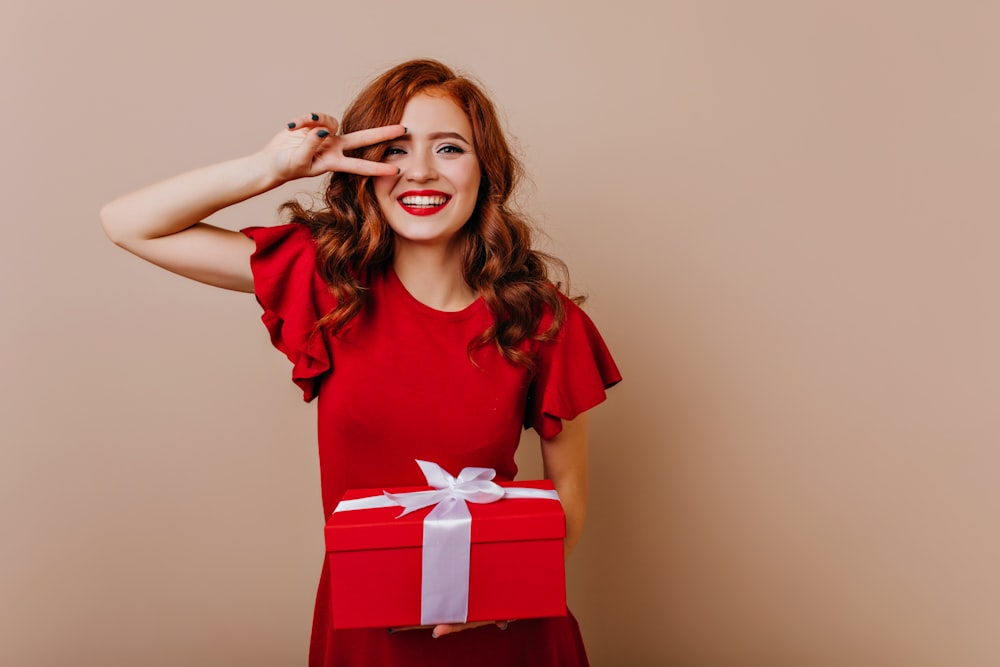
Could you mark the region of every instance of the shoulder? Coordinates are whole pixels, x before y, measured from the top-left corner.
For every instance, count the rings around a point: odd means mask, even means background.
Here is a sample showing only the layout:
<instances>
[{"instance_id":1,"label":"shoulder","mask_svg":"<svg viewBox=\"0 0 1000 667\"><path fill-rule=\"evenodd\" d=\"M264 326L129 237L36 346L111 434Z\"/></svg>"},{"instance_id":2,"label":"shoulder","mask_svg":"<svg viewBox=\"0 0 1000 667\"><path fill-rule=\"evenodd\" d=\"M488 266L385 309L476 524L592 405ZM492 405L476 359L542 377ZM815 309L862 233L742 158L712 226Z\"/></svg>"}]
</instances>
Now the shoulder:
<instances>
[{"instance_id":1,"label":"shoulder","mask_svg":"<svg viewBox=\"0 0 1000 667\"><path fill-rule=\"evenodd\" d=\"M621 375L603 338L588 314L572 299L562 294L557 302L563 313L560 327L536 340L536 365L533 389L529 396L528 425L537 429L544 439L552 439L561 429L561 419L572 419L604 400L606 390L621 381ZM548 312L542 324L559 324L554 313Z\"/></svg>"},{"instance_id":2,"label":"shoulder","mask_svg":"<svg viewBox=\"0 0 1000 667\"><path fill-rule=\"evenodd\" d=\"M316 243L311 231L304 225L299 223L289 223L280 225L267 227L253 226L239 230L245 235L256 242L258 252L280 246L288 250L309 251L315 253Z\"/></svg>"},{"instance_id":3,"label":"shoulder","mask_svg":"<svg viewBox=\"0 0 1000 667\"><path fill-rule=\"evenodd\" d=\"M321 314L330 311L335 305L336 301L321 273L317 261L317 245L310 230L299 222L269 227L250 227L240 230L244 234L256 242L256 248L250 260L255 290L259 299L276 300L314 301Z\"/></svg>"},{"instance_id":4,"label":"shoulder","mask_svg":"<svg viewBox=\"0 0 1000 667\"><path fill-rule=\"evenodd\" d=\"M535 335L543 339L557 339L561 331L568 326L577 327L583 324L593 325L589 317L577 301L569 297L554 285L551 285L554 298L549 302L543 303L542 312Z\"/></svg>"},{"instance_id":5,"label":"shoulder","mask_svg":"<svg viewBox=\"0 0 1000 667\"><path fill-rule=\"evenodd\" d=\"M297 279L304 281L317 281L322 282L317 265L317 244L310 230L297 222L269 227L248 227L240 231L255 242L256 247L251 257L251 266L256 284L267 278L271 280L284 281Z\"/></svg>"},{"instance_id":6,"label":"shoulder","mask_svg":"<svg viewBox=\"0 0 1000 667\"><path fill-rule=\"evenodd\" d=\"M562 316L548 307L539 325L535 348L543 365L549 360L557 358L584 360L595 360L600 368L609 372L601 374L606 376L608 386L617 381L618 374L603 336L590 316L577 301L560 292L557 303Z\"/></svg>"}]
</instances>

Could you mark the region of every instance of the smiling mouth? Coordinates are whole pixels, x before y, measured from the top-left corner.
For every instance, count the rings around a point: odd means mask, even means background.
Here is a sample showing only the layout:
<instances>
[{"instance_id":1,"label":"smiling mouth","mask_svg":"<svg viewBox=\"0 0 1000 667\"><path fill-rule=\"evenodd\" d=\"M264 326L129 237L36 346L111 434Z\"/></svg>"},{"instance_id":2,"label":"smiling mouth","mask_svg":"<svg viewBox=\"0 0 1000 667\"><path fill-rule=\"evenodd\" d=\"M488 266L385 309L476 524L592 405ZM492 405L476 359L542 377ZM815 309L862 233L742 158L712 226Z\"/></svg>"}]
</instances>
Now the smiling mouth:
<instances>
[{"instance_id":1,"label":"smiling mouth","mask_svg":"<svg viewBox=\"0 0 1000 667\"><path fill-rule=\"evenodd\" d=\"M397 201L404 210L413 215L424 216L433 214L441 210L447 205L451 198L450 196L443 193L407 193L397 198Z\"/></svg>"}]
</instances>

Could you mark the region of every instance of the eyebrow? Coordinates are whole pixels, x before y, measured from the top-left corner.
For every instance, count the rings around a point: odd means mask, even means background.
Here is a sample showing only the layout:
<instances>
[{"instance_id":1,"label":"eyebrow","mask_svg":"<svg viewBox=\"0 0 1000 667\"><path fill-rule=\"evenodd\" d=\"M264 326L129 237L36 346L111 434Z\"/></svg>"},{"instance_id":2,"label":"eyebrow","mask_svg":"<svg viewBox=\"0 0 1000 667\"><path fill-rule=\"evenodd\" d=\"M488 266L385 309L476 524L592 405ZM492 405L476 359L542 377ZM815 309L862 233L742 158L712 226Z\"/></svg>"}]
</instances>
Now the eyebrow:
<instances>
[{"instance_id":1,"label":"eyebrow","mask_svg":"<svg viewBox=\"0 0 1000 667\"><path fill-rule=\"evenodd\" d=\"M442 131L429 134L428 138L432 140L446 139L448 138L457 139L471 146L473 144L459 133L450 131ZM410 141L410 136L408 135L404 135L392 141Z\"/></svg>"}]
</instances>

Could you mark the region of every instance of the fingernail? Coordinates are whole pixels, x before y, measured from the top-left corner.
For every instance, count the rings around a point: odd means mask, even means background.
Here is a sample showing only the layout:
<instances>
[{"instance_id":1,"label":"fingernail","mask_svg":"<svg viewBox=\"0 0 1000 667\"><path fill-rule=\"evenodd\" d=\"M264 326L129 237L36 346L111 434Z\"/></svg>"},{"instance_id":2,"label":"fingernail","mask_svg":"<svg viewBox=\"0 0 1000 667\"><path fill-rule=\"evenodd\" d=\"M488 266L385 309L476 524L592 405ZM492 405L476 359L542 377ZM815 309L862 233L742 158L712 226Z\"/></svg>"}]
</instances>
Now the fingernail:
<instances>
[{"instance_id":1,"label":"fingernail","mask_svg":"<svg viewBox=\"0 0 1000 667\"><path fill-rule=\"evenodd\" d=\"M393 634L395 631L395 629L390 627L389 629L388 627L388 632L389 634Z\"/></svg>"},{"instance_id":2,"label":"fingernail","mask_svg":"<svg viewBox=\"0 0 1000 667\"><path fill-rule=\"evenodd\" d=\"M432 638L439 638L440 635L435 632L432 632Z\"/></svg>"},{"instance_id":3,"label":"fingernail","mask_svg":"<svg viewBox=\"0 0 1000 667\"><path fill-rule=\"evenodd\" d=\"M405 127L404 125L404 134L408 134L408 127Z\"/></svg>"},{"instance_id":4,"label":"fingernail","mask_svg":"<svg viewBox=\"0 0 1000 667\"><path fill-rule=\"evenodd\" d=\"M400 175L402 171L401 168L397 167L397 175Z\"/></svg>"},{"instance_id":5,"label":"fingernail","mask_svg":"<svg viewBox=\"0 0 1000 667\"><path fill-rule=\"evenodd\" d=\"M296 123L294 122L288 122L287 125L288 129L293 129L296 127Z\"/></svg>"},{"instance_id":6,"label":"fingernail","mask_svg":"<svg viewBox=\"0 0 1000 667\"><path fill-rule=\"evenodd\" d=\"M311 117L313 121L317 121L319 120L319 116L315 113L313 113L312 112Z\"/></svg>"},{"instance_id":7,"label":"fingernail","mask_svg":"<svg viewBox=\"0 0 1000 667\"><path fill-rule=\"evenodd\" d=\"M505 621L498 624L499 629L502 630L507 630L509 625L509 622Z\"/></svg>"},{"instance_id":8,"label":"fingernail","mask_svg":"<svg viewBox=\"0 0 1000 667\"><path fill-rule=\"evenodd\" d=\"M322 129L317 133L320 138L324 138L328 136L330 133L326 129Z\"/></svg>"}]
</instances>

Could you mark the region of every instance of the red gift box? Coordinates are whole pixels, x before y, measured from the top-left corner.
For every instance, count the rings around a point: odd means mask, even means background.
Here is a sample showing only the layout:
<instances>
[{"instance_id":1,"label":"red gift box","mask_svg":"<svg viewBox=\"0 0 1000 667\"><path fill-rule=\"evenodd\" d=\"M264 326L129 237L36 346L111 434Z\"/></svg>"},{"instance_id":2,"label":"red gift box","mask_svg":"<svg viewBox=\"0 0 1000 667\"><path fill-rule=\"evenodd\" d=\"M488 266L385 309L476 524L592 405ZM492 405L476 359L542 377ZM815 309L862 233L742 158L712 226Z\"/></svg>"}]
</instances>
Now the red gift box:
<instances>
[{"instance_id":1,"label":"red gift box","mask_svg":"<svg viewBox=\"0 0 1000 667\"><path fill-rule=\"evenodd\" d=\"M468 502L471 524L467 581L458 581L451 589L467 585L467 621L474 622L556 616L566 616L564 557L565 517L560 503L549 498L503 498L491 503ZM421 625L422 615L422 570L424 558L424 520L434 507L426 507L400 517L402 507L395 506L334 512L325 526L332 597L332 623L334 628L383 628ZM504 489L554 489L549 481L498 483ZM382 489L348 491L342 500L384 497ZM387 490L394 494L433 490L429 487L412 487Z\"/></svg>"}]
</instances>

